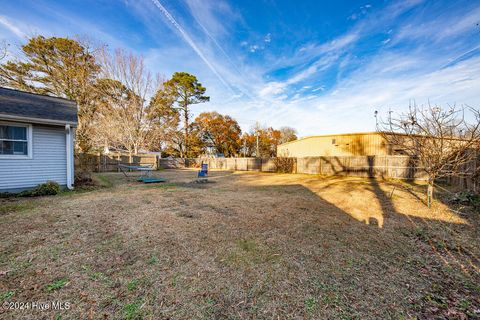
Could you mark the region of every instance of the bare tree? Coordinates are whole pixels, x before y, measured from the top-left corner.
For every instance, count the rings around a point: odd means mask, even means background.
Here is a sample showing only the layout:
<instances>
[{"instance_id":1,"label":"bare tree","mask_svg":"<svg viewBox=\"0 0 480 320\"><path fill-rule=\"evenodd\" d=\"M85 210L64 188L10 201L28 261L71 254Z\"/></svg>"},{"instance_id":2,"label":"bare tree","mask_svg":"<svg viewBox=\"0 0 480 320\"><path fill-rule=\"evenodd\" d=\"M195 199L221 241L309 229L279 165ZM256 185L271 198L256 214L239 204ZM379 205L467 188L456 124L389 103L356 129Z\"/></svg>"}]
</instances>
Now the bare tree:
<instances>
[{"instance_id":1,"label":"bare tree","mask_svg":"<svg viewBox=\"0 0 480 320\"><path fill-rule=\"evenodd\" d=\"M469 107L455 107L444 108L429 105L425 107L410 106L408 112L395 116L389 115L389 120L378 123L378 130L382 132L390 147L401 150L410 157L415 165L422 168L426 172L428 179L427 201L429 208L432 201L435 181L443 177L465 175L473 175L475 167L467 165L475 159L480 145L480 110Z\"/></svg>"},{"instance_id":2,"label":"bare tree","mask_svg":"<svg viewBox=\"0 0 480 320\"><path fill-rule=\"evenodd\" d=\"M7 50L8 46L7 42L5 40L1 40L0 43L0 61L4 59L7 56L8 52Z\"/></svg>"},{"instance_id":3,"label":"bare tree","mask_svg":"<svg viewBox=\"0 0 480 320\"><path fill-rule=\"evenodd\" d=\"M152 122L147 113L148 104L147 100L152 96L157 87L157 82L145 68L143 58L117 50L113 55L105 50L98 56L101 66L101 75L103 80L99 81L96 89L103 102L101 116L97 119L99 123L97 137L105 139L116 146L125 148L131 154L137 154L140 149L147 146L152 132L151 128Z\"/></svg>"},{"instance_id":4,"label":"bare tree","mask_svg":"<svg viewBox=\"0 0 480 320\"><path fill-rule=\"evenodd\" d=\"M297 130L291 127L286 126L279 128L280 133L280 137L279 144L282 144L288 142L293 141L298 139L297 134Z\"/></svg>"},{"instance_id":5,"label":"bare tree","mask_svg":"<svg viewBox=\"0 0 480 320\"><path fill-rule=\"evenodd\" d=\"M7 49L8 45L5 40L1 40L0 43L0 61L7 57L8 53ZM6 84L5 78L4 80L3 77L0 76L0 86L5 86Z\"/></svg>"}]
</instances>

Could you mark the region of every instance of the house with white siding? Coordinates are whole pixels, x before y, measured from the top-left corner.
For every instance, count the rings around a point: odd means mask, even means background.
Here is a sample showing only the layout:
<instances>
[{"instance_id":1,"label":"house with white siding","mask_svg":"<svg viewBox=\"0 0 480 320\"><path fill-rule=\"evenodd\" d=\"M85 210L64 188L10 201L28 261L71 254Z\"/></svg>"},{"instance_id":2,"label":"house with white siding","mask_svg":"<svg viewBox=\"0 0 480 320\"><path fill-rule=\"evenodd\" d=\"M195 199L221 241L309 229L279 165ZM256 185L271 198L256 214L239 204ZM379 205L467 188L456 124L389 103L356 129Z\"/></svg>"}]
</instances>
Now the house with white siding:
<instances>
[{"instance_id":1,"label":"house with white siding","mask_svg":"<svg viewBox=\"0 0 480 320\"><path fill-rule=\"evenodd\" d=\"M24 92L0 87L0 192L17 192L32 188L48 181L56 181L61 187L73 188L74 174L74 135L77 124L77 107L74 101L55 97Z\"/></svg>"}]
</instances>

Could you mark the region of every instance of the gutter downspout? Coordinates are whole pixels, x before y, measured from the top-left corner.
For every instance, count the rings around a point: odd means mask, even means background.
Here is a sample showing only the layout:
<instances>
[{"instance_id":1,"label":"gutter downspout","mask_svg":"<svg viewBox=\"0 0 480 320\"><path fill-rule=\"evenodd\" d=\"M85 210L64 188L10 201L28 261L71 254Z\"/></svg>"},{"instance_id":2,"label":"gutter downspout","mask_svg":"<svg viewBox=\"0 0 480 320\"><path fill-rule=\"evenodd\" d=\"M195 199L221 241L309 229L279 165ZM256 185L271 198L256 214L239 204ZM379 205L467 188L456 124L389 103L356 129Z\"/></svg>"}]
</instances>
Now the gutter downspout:
<instances>
[{"instance_id":1,"label":"gutter downspout","mask_svg":"<svg viewBox=\"0 0 480 320\"><path fill-rule=\"evenodd\" d=\"M66 136L66 160L67 164L66 168L67 172L67 188L71 190L73 189L73 174L72 176L73 168L73 156L72 135L72 130L69 124L65 124Z\"/></svg>"}]
</instances>

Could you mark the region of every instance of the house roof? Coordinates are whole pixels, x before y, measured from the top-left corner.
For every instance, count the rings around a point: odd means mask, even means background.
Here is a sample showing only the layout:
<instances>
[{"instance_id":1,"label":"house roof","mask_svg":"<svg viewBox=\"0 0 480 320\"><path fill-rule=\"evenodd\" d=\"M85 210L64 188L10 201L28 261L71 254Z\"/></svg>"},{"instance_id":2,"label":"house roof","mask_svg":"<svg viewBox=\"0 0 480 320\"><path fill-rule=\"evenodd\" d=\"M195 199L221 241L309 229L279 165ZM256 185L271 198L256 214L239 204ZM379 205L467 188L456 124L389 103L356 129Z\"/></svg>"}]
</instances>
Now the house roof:
<instances>
[{"instance_id":1,"label":"house roof","mask_svg":"<svg viewBox=\"0 0 480 320\"><path fill-rule=\"evenodd\" d=\"M77 107L74 101L61 98L37 94L11 89L0 87L0 118L37 123L60 124L68 124L75 125L78 123L77 116Z\"/></svg>"}]
</instances>

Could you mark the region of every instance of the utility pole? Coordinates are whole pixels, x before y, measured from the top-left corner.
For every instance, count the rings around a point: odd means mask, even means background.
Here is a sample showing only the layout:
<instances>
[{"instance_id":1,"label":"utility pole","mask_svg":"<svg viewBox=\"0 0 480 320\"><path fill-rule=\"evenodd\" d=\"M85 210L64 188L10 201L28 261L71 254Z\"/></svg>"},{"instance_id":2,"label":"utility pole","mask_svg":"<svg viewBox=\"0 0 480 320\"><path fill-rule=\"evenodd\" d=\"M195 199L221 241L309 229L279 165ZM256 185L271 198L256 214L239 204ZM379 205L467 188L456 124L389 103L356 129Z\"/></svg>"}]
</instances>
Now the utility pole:
<instances>
[{"instance_id":1,"label":"utility pole","mask_svg":"<svg viewBox=\"0 0 480 320\"><path fill-rule=\"evenodd\" d=\"M256 157L259 157L259 132L257 131L255 135L256 137Z\"/></svg>"}]
</instances>

